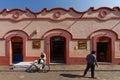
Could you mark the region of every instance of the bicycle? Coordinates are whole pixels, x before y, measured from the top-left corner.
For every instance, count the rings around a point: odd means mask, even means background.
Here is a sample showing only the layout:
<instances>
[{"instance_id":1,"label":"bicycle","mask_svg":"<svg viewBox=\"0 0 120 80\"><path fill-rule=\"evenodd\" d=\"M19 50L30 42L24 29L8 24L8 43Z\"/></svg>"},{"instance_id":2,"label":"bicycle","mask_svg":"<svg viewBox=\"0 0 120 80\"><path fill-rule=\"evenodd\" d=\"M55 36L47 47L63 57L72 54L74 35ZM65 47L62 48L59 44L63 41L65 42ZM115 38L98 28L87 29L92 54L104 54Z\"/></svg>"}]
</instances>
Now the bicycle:
<instances>
[{"instance_id":1,"label":"bicycle","mask_svg":"<svg viewBox=\"0 0 120 80\"><path fill-rule=\"evenodd\" d=\"M41 64L43 63L38 64L38 61L35 60L25 71L28 72L41 72L45 73L50 71L50 65L48 64Z\"/></svg>"}]
</instances>

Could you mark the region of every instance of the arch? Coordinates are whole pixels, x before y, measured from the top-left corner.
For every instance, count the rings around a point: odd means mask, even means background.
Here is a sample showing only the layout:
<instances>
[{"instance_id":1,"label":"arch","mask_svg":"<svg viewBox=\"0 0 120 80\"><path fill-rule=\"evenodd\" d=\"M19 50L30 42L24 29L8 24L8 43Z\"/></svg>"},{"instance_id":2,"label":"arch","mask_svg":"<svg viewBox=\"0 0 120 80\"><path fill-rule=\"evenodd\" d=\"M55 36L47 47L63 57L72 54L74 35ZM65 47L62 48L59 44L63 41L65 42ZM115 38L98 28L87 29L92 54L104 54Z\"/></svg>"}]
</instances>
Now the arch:
<instances>
[{"instance_id":1,"label":"arch","mask_svg":"<svg viewBox=\"0 0 120 80\"><path fill-rule=\"evenodd\" d=\"M17 36L17 35L21 34L26 35L27 38L29 38L28 34L25 32L21 30L12 30L7 32L6 32L4 36L3 35L3 39L4 39L11 34L13 34Z\"/></svg>"},{"instance_id":2,"label":"arch","mask_svg":"<svg viewBox=\"0 0 120 80\"><path fill-rule=\"evenodd\" d=\"M106 38L111 39L109 41L109 45L111 49L110 52L111 58L110 62L113 63L114 63L115 58L114 60L115 56L115 41L118 37L118 35L114 32L111 30L99 30L94 32L89 36L91 40L91 50L93 50L97 51L97 40L100 38Z\"/></svg>"},{"instance_id":3,"label":"arch","mask_svg":"<svg viewBox=\"0 0 120 80\"><path fill-rule=\"evenodd\" d=\"M4 37L6 41L6 55L9 59L8 58L9 62L7 63L12 64L12 49L11 45L12 47L11 40L12 38L16 37L20 37L23 41L23 46L22 44L23 50L22 49L23 53L22 51L23 55L23 62L26 56L26 43L28 35L22 31L18 30L13 30L15 31L9 31Z\"/></svg>"},{"instance_id":4,"label":"arch","mask_svg":"<svg viewBox=\"0 0 120 80\"><path fill-rule=\"evenodd\" d=\"M64 29L55 28L57 29L53 29L48 31L43 34L42 38L44 38L51 33L56 33L56 32L60 34L61 36L63 33L69 35L71 38L72 40L72 34L68 31Z\"/></svg>"},{"instance_id":5,"label":"arch","mask_svg":"<svg viewBox=\"0 0 120 80\"><path fill-rule=\"evenodd\" d=\"M99 29L101 30L97 30L91 33L88 37L89 39L93 38L91 37L97 34L102 34L103 36L107 34L110 34L111 33L115 35L116 39L118 39L118 34L112 30L106 29Z\"/></svg>"},{"instance_id":6,"label":"arch","mask_svg":"<svg viewBox=\"0 0 120 80\"><path fill-rule=\"evenodd\" d=\"M47 33L44 37L45 37L45 45L46 45L45 49L46 47L45 52L47 53L46 58L47 56L47 62L49 65L50 61L50 40L51 38L56 36L57 37L64 37L65 39L65 46L66 44L65 49L66 49L65 52L65 63L68 64L69 64L69 42L71 39L71 34L68 32L64 30L59 29L59 30L54 29L56 30L51 30L48 32Z\"/></svg>"}]
</instances>

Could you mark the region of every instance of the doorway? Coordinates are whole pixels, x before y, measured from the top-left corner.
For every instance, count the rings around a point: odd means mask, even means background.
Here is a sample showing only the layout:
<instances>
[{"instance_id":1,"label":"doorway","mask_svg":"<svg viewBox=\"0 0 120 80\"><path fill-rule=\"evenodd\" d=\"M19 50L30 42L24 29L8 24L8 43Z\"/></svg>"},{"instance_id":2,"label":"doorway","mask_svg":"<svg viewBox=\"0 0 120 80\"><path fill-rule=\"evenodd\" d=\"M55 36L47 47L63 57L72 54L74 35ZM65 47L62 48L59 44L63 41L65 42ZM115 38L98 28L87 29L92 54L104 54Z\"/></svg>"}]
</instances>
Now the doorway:
<instances>
[{"instance_id":1,"label":"doorway","mask_svg":"<svg viewBox=\"0 0 120 80\"><path fill-rule=\"evenodd\" d=\"M55 36L55 37L50 38L50 62L53 63L65 63L65 56L66 52L65 54L66 50L66 39L63 37L59 36Z\"/></svg>"},{"instance_id":2,"label":"doorway","mask_svg":"<svg viewBox=\"0 0 120 80\"><path fill-rule=\"evenodd\" d=\"M23 51L22 46L23 48L23 42L22 38L18 37L14 37L11 39L12 47L12 63L17 63L23 61Z\"/></svg>"},{"instance_id":3,"label":"doorway","mask_svg":"<svg viewBox=\"0 0 120 80\"><path fill-rule=\"evenodd\" d=\"M111 39L107 37L101 37L97 39L97 58L98 62L111 62L111 43L110 45Z\"/></svg>"}]
</instances>

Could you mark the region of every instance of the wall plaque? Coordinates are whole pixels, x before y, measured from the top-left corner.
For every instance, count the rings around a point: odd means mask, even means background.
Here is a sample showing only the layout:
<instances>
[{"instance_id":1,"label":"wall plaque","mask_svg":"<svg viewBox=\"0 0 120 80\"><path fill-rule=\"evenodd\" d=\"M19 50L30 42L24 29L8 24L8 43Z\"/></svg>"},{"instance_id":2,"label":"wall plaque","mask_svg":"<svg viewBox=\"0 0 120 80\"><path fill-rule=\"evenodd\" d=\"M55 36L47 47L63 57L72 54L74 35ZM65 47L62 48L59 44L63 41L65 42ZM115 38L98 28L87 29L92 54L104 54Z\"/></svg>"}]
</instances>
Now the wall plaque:
<instances>
[{"instance_id":1,"label":"wall plaque","mask_svg":"<svg viewBox=\"0 0 120 80\"><path fill-rule=\"evenodd\" d=\"M39 49L40 47L40 41L38 40L34 40L32 43L32 47L35 49Z\"/></svg>"}]
</instances>

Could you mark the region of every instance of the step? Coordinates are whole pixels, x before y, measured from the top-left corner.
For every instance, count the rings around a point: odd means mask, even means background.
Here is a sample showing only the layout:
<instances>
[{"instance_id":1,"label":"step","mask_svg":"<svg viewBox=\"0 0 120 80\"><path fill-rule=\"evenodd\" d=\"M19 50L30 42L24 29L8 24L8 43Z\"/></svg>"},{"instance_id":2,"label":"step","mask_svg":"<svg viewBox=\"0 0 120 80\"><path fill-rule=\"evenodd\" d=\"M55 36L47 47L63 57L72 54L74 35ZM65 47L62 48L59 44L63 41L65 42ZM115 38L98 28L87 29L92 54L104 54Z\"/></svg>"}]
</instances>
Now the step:
<instances>
[{"instance_id":1,"label":"step","mask_svg":"<svg viewBox=\"0 0 120 80\"><path fill-rule=\"evenodd\" d=\"M86 65L69 65L61 63L57 64L59 63L52 63L48 64L50 65L50 70L53 71L57 70L55 71L59 70L58 71L60 70L63 71L64 69L64 71L68 70L72 71L70 70L76 70L74 71L79 70L84 70L86 67ZM111 70L115 70L116 72L116 70L120 71L120 65L108 64L104 64L106 63L102 64L102 63L97 66L99 67L96 67L96 71L97 70L101 71L100 70L102 71L107 70L105 71ZM26 68L28 68L31 64L33 62L19 62L21 63L13 64L13 70L26 70Z\"/></svg>"}]
</instances>

